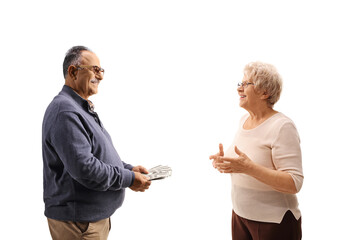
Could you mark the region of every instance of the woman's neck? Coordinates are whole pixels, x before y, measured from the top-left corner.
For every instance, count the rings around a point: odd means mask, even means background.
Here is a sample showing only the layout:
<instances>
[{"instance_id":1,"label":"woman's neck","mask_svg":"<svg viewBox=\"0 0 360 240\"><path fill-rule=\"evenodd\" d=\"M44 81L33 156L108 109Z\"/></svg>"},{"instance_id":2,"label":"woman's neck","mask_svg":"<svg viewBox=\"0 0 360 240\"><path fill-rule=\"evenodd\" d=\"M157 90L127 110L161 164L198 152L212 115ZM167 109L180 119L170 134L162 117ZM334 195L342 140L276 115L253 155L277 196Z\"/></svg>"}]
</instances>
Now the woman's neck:
<instances>
[{"instance_id":1,"label":"woman's neck","mask_svg":"<svg viewBox=\"0 0 360 240\"><path fill-rule=\"evenodd\" d=\"M249 118L245 121L244 125L244 129L252 129L258 126L266 120L278 112L274 110L271 108L267 107L267 108L258 109L248 110L249 114L250 114Z\"/></svg>"},{"instance_id":2,"label":"woman's neck","mask_svg":"<svg viewBox=\"0 0 360 240\"><path fill-rule=\"evenodd\" d=\"M256 121L255 122L263 120L268 118L277 113L277 111L276 111L271 108L267 107L268 108L265 108L249 110L248 111L250 115L250 118L248 118L252 121Z\"/></svg>"}]
</instances>

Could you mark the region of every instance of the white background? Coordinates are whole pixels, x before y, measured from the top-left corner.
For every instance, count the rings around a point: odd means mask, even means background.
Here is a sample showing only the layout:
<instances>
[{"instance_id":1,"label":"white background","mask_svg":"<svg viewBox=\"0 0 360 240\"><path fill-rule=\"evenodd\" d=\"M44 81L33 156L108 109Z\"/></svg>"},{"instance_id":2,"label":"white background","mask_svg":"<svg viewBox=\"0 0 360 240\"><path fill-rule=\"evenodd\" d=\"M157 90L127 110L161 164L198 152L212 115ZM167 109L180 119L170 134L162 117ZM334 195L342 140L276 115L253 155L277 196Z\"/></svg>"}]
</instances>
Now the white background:
<instances>
[{"instance_id":1,"label":"white background","mask_svg":"<svg viewBox=\"0 0 360 240\"><path fill-rule=\"evenodd\" d=\"M244 65L251 61L259 60L275 64L284 80L284 92L275 108L293 119L301 136L305 179L303 187L298 196L303 217L303 239L354 239L358 236L359 170L359 120L358 109L360 38L358 33L360 19L359 10L354 1L201 1L197 0L89 1L9 1L1 4L0 16L1 28L0 60L1 72L1 145L1 165L0 169L2 236L9 235L8 239L50 239L42 198L41 124L46 107L63 86L62 65L66 50L75 45L85 45L97 54L106 73L99 87L99 93L91 98L102 121L112 137L119 154L125 162L144 165L149 168L159 164L172 166L174 175L165 180L154 182L146 193L136 193L128 190L123 206L113 214L109 239L231 239L230 176L220 174L212 168L207 156L217 152L219 141L226 147L230 144L237 129L239 119L246 112L239 108L236 84L241 79Z\"/></svg>"}]
</instances>

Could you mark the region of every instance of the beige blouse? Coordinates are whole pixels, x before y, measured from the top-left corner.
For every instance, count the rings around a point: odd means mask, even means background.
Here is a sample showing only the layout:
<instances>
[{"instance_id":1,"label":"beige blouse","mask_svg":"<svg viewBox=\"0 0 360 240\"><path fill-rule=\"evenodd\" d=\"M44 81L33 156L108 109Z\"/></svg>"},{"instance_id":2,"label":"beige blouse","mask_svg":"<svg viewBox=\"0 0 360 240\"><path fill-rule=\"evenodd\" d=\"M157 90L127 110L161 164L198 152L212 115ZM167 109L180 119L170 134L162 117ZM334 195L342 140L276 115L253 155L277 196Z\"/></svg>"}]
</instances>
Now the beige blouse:
<instances>
[{"instance_id":1,"label":"beige blouse","mask_svg":"<svg viewBox=\"0 0 360 240\"><path fill-rule=\"evenodd\" d=\"M224 155L227 157L238 157L234 150L235 145L253 161L268 168L289 173L293 179L297 189L299 191L303 182L303 178L301 154L299 135L293 122L282 113L276 113L254 129L246 130L243 127L245 120L249 117L249 113L243 116L240 122L240 126L232 144ZM298 201L295 194L288 194L279 192L267 185L250 176L239 173L231 174L232 186L232 200L234 212L238 215L246 219L264 222L280 223L287 210L290 210L298 220L301 215L298 205Z\"/></svg>"}]
</instances>

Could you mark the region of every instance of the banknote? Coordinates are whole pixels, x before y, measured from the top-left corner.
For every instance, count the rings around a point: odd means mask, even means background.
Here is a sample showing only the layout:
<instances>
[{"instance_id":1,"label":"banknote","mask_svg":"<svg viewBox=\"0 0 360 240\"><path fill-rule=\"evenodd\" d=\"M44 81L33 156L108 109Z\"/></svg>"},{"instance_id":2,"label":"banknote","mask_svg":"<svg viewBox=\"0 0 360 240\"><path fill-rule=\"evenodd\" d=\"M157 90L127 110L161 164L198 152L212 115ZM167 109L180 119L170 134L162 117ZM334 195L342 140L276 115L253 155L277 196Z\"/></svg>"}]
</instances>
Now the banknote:
<instances>
[{"instance_id":1,"label":"banknote","mask_svg":"<svg viewBox=\"0 0 360 240\"><path fill-rule=\"evenodd\" d=\"M159 165L147 170L150 172L147 174L143 174L148 177L149 177L150 180L156 180L163 179L172 175L172 169L170 167L166 166Z\"/></svg>"}]
</instances>

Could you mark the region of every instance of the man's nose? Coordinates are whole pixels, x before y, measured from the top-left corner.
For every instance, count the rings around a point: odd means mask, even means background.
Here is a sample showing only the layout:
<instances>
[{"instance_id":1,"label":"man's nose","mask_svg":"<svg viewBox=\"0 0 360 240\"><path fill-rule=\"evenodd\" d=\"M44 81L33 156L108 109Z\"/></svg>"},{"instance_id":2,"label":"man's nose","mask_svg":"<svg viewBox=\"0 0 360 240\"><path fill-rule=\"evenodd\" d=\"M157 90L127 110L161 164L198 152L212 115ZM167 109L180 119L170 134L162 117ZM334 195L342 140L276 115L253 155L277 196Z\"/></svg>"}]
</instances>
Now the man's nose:
<instances>
[{"instance_id":1,"label":"man's nose","mask_svg":"<svg viewBox=\"0 0 360 240\"><path fill-rule=\"evenodd\" d=\"M101 80L103 80L103 75L104 74L100 73L95 75L96 79Z\"/></svg>"}]
</instances>

